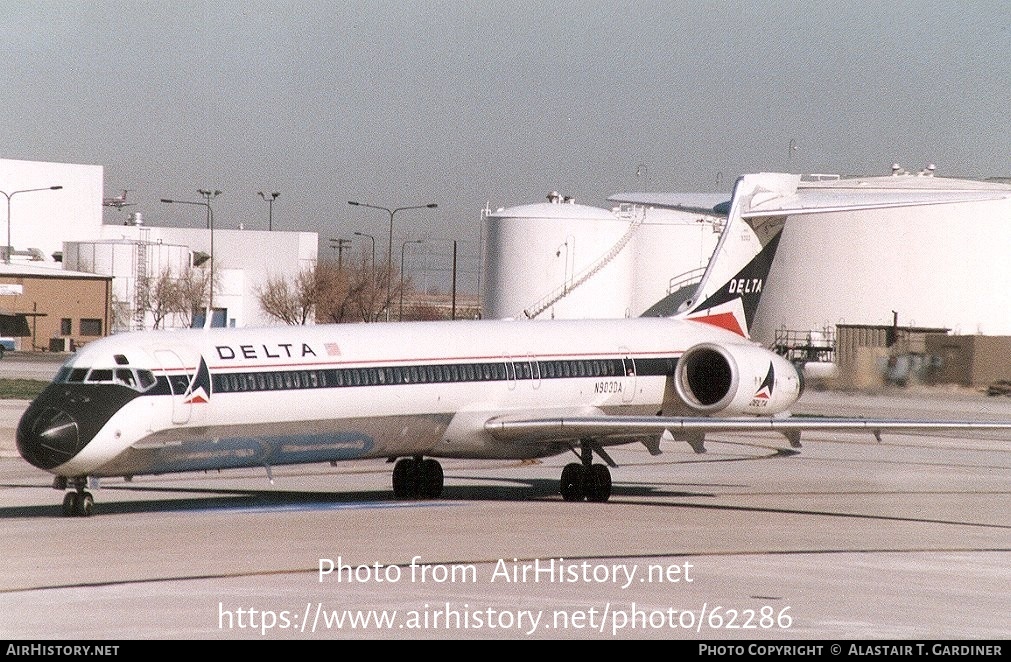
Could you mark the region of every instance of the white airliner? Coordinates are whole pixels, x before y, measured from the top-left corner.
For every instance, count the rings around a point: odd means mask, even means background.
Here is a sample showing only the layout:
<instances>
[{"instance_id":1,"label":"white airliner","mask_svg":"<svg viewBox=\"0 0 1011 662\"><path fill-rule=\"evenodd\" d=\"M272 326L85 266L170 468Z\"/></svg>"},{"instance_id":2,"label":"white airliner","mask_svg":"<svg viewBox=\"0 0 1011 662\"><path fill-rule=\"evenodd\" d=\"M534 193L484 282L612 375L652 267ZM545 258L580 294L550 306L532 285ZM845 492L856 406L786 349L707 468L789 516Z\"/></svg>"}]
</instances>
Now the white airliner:
<instances>
[{"instance_id":1,"label":"white airliner","mask_svg":"<svg viewBox=\"0 0 1011 662\"><path fill-rule=\"evenodd\" d=\"M797 446L801 430L1011 429L1011 423L940 422L783 417L802 392L802 379L792 363L748 340L748 333L787 214L977 200L982 193L895 194L874 199L818 200L819 210L796 196L799 177L769 173L745 176L736 184L725 230L700 286L673 317L572 321L466 321L139 332L114 336L90 343L70 359L24 414L17 431L18 451L33 465L56 474L55 487L65 490L64 515L90 516L95 500L86 489L89 478L223 469L375 458L399 458L393 470L393 492L397 498L435 498L443 491L443 470L435 458L528 459L573 452L579 459L562 470L560 490L565 500L607 501L612 490L610 469L593 461L595 455L613 467L606 446L640 441L656 455L662 438L687 441L700 452L707 431L778 430Z\"/></svg>"},{"instance_id":2,"label":"white airliner","mask_svg":"<svg viewBox=\"0 0 1011 662\"><path fill-rule=\"evenodd\" d=\"M103 199L103 206L113 207L120 210L124 207L129 206L134 206L134 203L127 203L126 200L129 190L122 190L121 194L117 196L107 197Z\"/></svg>"}]
</instances>

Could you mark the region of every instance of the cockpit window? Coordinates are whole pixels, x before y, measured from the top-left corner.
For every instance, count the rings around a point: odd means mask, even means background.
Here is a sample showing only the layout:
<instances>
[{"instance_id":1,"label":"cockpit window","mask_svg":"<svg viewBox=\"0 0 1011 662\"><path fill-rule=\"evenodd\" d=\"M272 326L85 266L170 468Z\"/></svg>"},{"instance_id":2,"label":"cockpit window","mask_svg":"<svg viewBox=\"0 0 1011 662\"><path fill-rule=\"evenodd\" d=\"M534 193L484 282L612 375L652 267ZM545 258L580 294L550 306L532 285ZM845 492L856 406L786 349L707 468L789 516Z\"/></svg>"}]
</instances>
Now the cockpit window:
<instances>
[{"instance_id":1,"label":"cockpit window","mask_svg":"<svg viewBox=\"0 0 1011 662\"><path fill-rule=\"evenodd\" d=\"M132 370L126 369L117 369L115 372L115 381L124 385L134 388L136 387L136 379Z\"/></svg>"},{"instance_id":2,"label":"cockpit window","mask_svg":"<svg viewBox=\"0 0 1011 662\"><path fill-rule=\"evenodd\" d=\"M138 370L137 374L139 381L140 390L145 391L152 387L156 383L156 379L151 371L147 370Z\"/></svg>"},{"instance_id":3,"label":"cockpit window","mask_svg":"<svg viewBox=\"0 0 1011 662\"><path fill-rule=\"evenodd\" d=\"M87 378L87 382L111 382L113 377L113 371L108 369L92 369Z\"/></svg>"},{"instance_id":4,"label":"cockpit window","mask_svg":"<svg viewBox=\"0 0 1011 662\"><path fill-rule=\"evenodd\" d=\"M157 381L151 370L122 368L113 369L97 368L93 369L83 368L62 368L53 380L58 383L85 383L93 384L98 383L123 385L141 392L147 391L155 385Z\"/></svg>"}]
</instances>

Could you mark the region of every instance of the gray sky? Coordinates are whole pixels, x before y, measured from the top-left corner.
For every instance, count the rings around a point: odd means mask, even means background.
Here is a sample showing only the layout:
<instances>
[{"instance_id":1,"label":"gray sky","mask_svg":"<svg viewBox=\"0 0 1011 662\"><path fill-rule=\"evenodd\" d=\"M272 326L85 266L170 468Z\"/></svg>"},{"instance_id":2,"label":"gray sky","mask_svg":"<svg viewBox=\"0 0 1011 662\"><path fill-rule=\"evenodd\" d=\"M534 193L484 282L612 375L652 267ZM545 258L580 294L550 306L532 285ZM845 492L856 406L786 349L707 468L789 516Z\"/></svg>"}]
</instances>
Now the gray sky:
<instances>
[{"instance_id":1,"label":"gray sky","mask_svg":"<svg viewBox=\"0 0 1011 662\"><path fill-rule=\"evenodd\" d=\"M214 203L216 225L266 229L268 208L256 191L280 191L274 210L274 229L318 231L324 250L330 237L374 234L384 254L389 215L346 205L349 199L391 208L437 201L438 209L397 213L393 252L408 238L454 238L469 242L460 250L476 256L480 209L540 201L552 189L603 207L609 194L630 190L728 191L737 174L764 170L885 174L894 160L913 170L935 161L940 175L1011 175L1011 12L1005 0L960 2L808 2L398 1L20 1L7 3L0 19L5 116L0 157L103 165L107 196L128 188L137 206L121 212L106 209L106 222L119 222L131 210L142 211L150 224L199 225L204 216L192 207L161 205L160 197L199 200L196 188L221 189ZM790 140L799 148L788 158Z\"/></svg>"}]
</instances>

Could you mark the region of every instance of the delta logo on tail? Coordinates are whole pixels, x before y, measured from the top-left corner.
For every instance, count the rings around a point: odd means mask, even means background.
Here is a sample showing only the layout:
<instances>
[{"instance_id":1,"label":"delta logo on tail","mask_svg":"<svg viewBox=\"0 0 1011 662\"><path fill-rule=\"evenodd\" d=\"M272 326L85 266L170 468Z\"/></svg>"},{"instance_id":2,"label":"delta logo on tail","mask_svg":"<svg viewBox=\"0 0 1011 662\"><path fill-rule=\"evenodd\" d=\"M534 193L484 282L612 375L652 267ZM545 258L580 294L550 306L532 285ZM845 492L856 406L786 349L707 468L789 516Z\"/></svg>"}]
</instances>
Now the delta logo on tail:
<instances>
[{"instance_id":1,"label":"delta logo on tail","mask_svg":"<svg viewBox=\"0 0 1011 662\"><path fill-rule=\"evenodd\" d=\"M772 398L775 382L774 365L770 362L768 373L759 388L753 396L750 407L765 407Z\"/></svg>"},{"instance_id":2,"label":"delta logo on tail","mask_svg":"<svg viewBox=\"0 0 1011 662\"><path fill-rule=\"evenodd\" d=\"M777 233L751 261L720 289L697 307L685 318L723 328L744 337L749 337L749 330L756 313L758 305L781 235Z\"/></svg>"},{"instance_id":3,"label":"delta logo on tail","mask_svg":"<svg viewBox=\"0 0 1011 662\"><path fill-rule=\"evenodd\" d=\"M209 402L211 391L211 381L208 369L205 360L201 357L199 368L190 383L184 395L184 400L185 404L197 404Z\"/></svg>"}]
</instances>

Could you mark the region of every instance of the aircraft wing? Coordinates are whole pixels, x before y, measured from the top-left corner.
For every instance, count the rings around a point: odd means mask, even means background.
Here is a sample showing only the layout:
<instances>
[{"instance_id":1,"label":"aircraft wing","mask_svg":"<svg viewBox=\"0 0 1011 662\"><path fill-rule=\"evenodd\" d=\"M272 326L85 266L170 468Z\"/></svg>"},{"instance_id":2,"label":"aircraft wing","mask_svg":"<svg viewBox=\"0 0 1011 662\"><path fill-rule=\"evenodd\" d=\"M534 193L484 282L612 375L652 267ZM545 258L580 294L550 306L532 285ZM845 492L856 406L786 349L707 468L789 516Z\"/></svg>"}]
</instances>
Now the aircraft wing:
<instances>
[{"instance_id":1,"label":"aircraft wing","mask_svg":"<svg viewBox=\"0 0 1011 662\"><path fill-rule=\"evenodd\" d=\"M795 446L799 446L800 434L806 431L869 432L879 440L882 432L1001 431L1011 432L1011 422L914 420L814 417L741 417L721 418L699 417L599 416L545 416L512 414L494 417L486 421L485 430L498 440L520 443L542 443L548 441L577 441L590 438L605 446L650 439L658 441L665 432L677 439L688 440L699 453L702 438L708 433L725 432L775 432L783 434Z\"/></svg>"}]
</instances>

